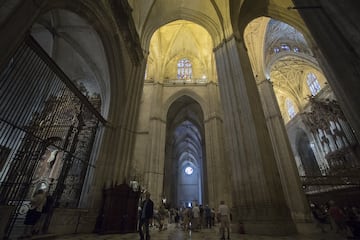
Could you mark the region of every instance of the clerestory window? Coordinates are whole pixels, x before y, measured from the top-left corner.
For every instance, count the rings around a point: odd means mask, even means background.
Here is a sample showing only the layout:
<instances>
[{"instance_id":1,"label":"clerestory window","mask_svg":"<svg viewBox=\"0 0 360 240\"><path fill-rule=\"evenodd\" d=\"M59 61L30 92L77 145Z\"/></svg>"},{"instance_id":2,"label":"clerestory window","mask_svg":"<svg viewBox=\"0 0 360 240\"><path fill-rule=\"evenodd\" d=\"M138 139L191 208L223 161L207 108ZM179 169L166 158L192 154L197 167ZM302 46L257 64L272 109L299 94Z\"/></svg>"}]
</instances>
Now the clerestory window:
<instances>
[{"instance_id":1,"label":"clerestory window","mask_svg":"<svg viewBox=\"0 0 360 240\"><path fill-rule=\"evenodd\" d=\"M192 65L189 59L183 58L178 61L177 66L178 71L177 72L177 78L180 79L191 79L192 77Z\"/></svg>"},{"instance_id":2,"label":"clerestory window","mask_svg":"<svg viewBox=\"0 0 360 240\"><path fill-rule=\"evenodd\" d=\"M292 100L291 101L288 97L285 102L287 111L290 119L291 119L296 115L296 111L293 103Z\"/></svg>"},{"instance_id":3,"label":"clerestory window","mask_svg":"<svg viewBox=\"0 0 360 240\"><path fill-rule=\"evenodd\" d=\"M307 76L307 83L309 88L312 95L313 96L315 96L321 89L320 85L316 76L314 73L309 73Z\"/></svg>"}]
</instances>

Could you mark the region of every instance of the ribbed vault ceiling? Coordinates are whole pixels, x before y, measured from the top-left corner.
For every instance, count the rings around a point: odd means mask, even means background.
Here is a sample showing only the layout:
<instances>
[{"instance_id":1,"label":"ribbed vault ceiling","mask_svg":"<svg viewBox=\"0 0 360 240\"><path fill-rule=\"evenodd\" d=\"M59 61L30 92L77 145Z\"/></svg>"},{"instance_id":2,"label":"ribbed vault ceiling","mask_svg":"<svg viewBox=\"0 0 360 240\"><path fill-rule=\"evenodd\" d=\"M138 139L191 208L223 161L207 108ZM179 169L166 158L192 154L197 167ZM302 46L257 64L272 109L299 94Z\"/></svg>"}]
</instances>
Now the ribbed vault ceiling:
<instances>
[{"instance_id":1,"label":"ribbed vault ceiling","mask_svg":"<svg viewBox=\"0 0 360 240\"><path fill-rule=\"evenodd\" d=\"M204 28L197 24L188 21L180 20L178 21L172 22L160 28L154 33L150 43L147 71L147 78L161 82L165 79L175 79L177 75L177 62L184 57L191 61L193 70L193 79L200 79L204 76L212 81L216 80L215 64L213 54L213 43L210 35Z\"/></svg>"},{"instance_id":2,"label":"ribbed vault ceiling","mask_svg":"<svg viewBox=\"0 0 360 240\"><path fill-rule=\"evenodd\" d=\"M230 21L229 8L228 1L220 0L203 0L199 1L189 0L128 0L129 3L133 9L133 17L144 48L147 48L152 34L160 27L173 21L182 19L191 21L204 27L209 32L213 39L215 44L220 43L224 36L228 36L232 33Z\"/></svg>"},{"instance_id":3,"label":"ribbed vault ceiling","mask_svg":"<svg viewBox=\"0 0 360 240\"><path fill-rule=\"evenodd\" d=\"M107 111L105 105L109 103L109 71L103 45L97 33L92 26L83 19L74 13L66 10L57 9L48 12L37 19L31 30L31 34L48 54L60 67L73 82L84 85L89 95L100 94L102 101L102 111Z\"/></svg>"},{"instance_id":4,"label":"ribbed vault ceiling","mask_svg":"<svg viewBox=\"0 0 360 240\"><path fill-rule=\"evenodd\" d=\"M310 92L306 80L307 74L311 72L316 74L320 82L325 83L323 75L320 70L319 66L312 53L302 34L290 25L265 17L261 17L250 22L244 32L244 36L248 50L249 56L256 81L261 81L265 79L270 79L273 83L275 93L284 119L288 120L285 99L291 99L295 105L295 109L300 109L307 103Z\"/></svg>"}]
</instances>

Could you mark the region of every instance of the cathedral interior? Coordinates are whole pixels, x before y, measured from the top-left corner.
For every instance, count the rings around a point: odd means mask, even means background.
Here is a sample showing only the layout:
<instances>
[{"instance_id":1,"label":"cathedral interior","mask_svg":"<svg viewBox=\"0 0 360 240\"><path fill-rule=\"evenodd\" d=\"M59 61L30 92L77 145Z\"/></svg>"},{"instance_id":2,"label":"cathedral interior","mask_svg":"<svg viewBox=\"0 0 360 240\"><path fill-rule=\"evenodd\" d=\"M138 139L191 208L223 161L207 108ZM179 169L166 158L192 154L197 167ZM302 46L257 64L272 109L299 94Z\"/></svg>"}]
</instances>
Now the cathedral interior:
<instances>
[{"instance_id":1,"label":"cathedral interior","mask_svg":"<svg viewBox=\"0 0 360 240\"><path fill-rule=\"evenodd\" d=\"M49 232L60 234L93 232L104 209L104 191L126 184L139 195L148 190L155 204L166 201L171 207L188 207L195 203L216 207L224 199L232 211L234 232L241 225L248 234L285 235L315 231L309 206L310 202L325 203L332 199L342 206L360 206L360 93L360 6L356 0L337 1L319 0L37 0L0 0L0 236L7 240L22 223L32 195L38 189L43 189L54 198L53 211L47 216L46 227Z\"/></svg>"}]
</instances>

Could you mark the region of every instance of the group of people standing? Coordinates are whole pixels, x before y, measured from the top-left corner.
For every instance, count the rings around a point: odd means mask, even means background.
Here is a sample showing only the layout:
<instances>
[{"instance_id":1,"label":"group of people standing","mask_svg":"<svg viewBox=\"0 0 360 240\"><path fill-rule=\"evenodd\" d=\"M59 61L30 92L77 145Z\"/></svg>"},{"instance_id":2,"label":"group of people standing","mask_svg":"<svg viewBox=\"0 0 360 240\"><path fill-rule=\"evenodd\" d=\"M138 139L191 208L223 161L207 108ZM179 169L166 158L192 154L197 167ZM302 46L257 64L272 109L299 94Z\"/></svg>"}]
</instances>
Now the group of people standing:
<instances>
[{"instance_id":1,"label":"group of people standing","mask_svg":"<svg viewBox=\"0 0 360 240\"><path fill-rule=\"evenodd\" d=\"M210 208L207 204L204 208L202 205L195 204L192 208L190 207L182 209L180 209L180 220L182 224L182 228L185 230L189 230L190 229L194 231L196 231L203 228L211 228L214 226L215 222L216 213L214 208Z\"/></svg>"},{"instance_id":2,"label":"group of people standing","mask_svg":"<svg viewBox=\"0 0 360 240\"><path fill-rule=\"evenodd\" d=\"M225 203L224 201L221 201L217 211L213 208L211 208L206 204L204 208L202 205L194 204L193 208L189 207L180 210L180 220L182 224L182 229L186 231L189 230L196 232L204 228L208 228L210 229L215 226L215 223L218 222L220 223L220 228L221 239L225 239L225 234L227 235L227 239L230 239L230 222L231 216L229 207Z\"/></svg>"},{"instance_id":3,"label":"group of people standing","mask_svg":"<svg viewBox=\"0 0 360 240\"><path fill-rule=\"evenodd\" d=\"M320 205L315 203L310 204L311 211L315 221L316 225L320 228L322 232L326 232L330 230L336 233L343 235L347 235L348 237L352 237L356 239L360 239L360 211L355 207L344 207L342 208L336 205L334 201L330 200L328 203Z\"/></svg>"},{"instance_id":4,"label":"group of people standing","mask_svg":"<svg viewBox=\"0 0 360 240\"><path fill-rule=\"evenodd\" d=\"M221 239L225 239L225 234L228 240L230 237L230 222L231 216L229 207L225 203L224 201L221 201L216 213L214 208L211 208L207 205L204 207L200 205L196 204L191 208L190 207L182 209L172 209L169 213L169 217L174 219L177 227L180 221L183 229L186 231L188 230L197 231L204 227L209 228L214 227L216 219L220 224L220 231ZM165 206L160 206L157 214L154 214L154 204L150 197L150 193L146 191L145 196L145 200L141 204L139 208L139 230L140 240L150 240L150 229L149 227L153 219L157 220L159 225L159 230L162 230L163 226L163 221L164 215L160 210Z\"/></svg>"},{"instance_id":5,"label":"group of people standing","mask_svg":"<svg viewBox=\"0 0 360 240\"><path fill-rule=\"evenodd\" d=\"M182 220L182 224L184 231L188 230L197 231L203 228L212 228L216 222L220 222L220 231L221 239L225 239L225 234L227 237L227 239L230 239L230 225L231 215L229 207L225 203L225 201L221 201L216 212L215 208L211 208L207 205L204 207L200 205L195 204L192 208L188 207L183 210L181 216Z\"/></svg>"}]
</instances>

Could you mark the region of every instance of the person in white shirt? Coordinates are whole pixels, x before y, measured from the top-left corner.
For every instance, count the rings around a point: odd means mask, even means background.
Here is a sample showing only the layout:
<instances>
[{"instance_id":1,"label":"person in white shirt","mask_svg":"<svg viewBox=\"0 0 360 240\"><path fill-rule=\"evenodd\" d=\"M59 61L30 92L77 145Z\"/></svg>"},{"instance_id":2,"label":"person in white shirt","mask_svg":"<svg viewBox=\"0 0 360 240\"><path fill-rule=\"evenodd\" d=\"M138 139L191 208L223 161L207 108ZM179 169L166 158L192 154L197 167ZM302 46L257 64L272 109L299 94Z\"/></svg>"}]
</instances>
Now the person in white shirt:
<instances>
[{"instance_id":1,"label":"person in white shirt","mask_svg":"<svg viewBox=\"0 0 360 240\"><path fill-rule=\"evenodd\" d=\"M227 231L227 239L230 239L230 211L228 206L226 204L225 206L225 201L222 200L218 208L218 213L220 220L221 224L220 229L221 239L225 240L225 228Z\"/></svg>"}]
</instances>

